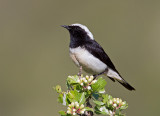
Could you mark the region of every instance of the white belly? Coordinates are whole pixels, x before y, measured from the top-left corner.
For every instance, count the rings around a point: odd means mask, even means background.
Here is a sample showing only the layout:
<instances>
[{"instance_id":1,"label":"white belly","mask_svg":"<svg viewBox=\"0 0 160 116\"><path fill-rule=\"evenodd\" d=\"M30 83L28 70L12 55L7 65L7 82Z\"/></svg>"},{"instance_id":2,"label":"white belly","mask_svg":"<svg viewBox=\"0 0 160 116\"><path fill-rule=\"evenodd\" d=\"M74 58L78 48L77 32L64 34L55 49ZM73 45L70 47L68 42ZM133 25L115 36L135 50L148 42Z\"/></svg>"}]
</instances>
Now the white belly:
<instances>
[{"instance_id":1,"label":"white belly","mask_svg":"<svg viewBox=\"0 0 160 116\"><path fill-rule=\"evenodd\" d=\"M84 70L89 73L93 74L97 74L102 72L105 71L105 70L107 67L108 66L97 58L95 57L86 50L85 49L85 48L78 47L76 48L70 48L70 55L72 59L77 66L82 66L83 70Z\"/></svg>"}]
</instances>

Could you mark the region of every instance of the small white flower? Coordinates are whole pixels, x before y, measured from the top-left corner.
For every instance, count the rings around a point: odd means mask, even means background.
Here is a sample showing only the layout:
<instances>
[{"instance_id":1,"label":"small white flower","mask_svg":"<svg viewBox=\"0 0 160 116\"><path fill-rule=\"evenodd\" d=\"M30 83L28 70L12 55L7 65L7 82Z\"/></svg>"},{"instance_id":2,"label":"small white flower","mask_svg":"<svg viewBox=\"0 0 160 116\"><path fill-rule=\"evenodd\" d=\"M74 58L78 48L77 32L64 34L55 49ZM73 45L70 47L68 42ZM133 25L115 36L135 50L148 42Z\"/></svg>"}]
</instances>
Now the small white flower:
<instances>
[{"instance_id":1,"label":"small white flower","mask_svg":"<svg viewBox=\"0 0 160 116\"><path fill-rule=\"evenodd\" d=\"M117 107L117 104L113 104L113 107Z\"/></svg>"},{"instance_id":2,"label":"small white flower","mask_svg":"<svg viewBox=\"0 0 160 116\"><path fill-rule=\"evenodd\" d=\"M70 106L69 108L68 106L67 110L71 110Z\"/></svg>"},{"instance_id":3,"label":"small white flower","mask_svg":"<svg viewBox=\"0 0 160 116\"><path fill-rule=\"evenodd\" d=\"M71 78L70 74L68 77Z\"/></svg>"},{"instance_id":4,"label":"small white flower","mask_svg":"<svg viewBox=\"0 0 160 116\"><path fill-rule=\"evenodd\" d=\"M86 88L89 90L92 88L89 86Z\"/></svg>"}]
</instances>

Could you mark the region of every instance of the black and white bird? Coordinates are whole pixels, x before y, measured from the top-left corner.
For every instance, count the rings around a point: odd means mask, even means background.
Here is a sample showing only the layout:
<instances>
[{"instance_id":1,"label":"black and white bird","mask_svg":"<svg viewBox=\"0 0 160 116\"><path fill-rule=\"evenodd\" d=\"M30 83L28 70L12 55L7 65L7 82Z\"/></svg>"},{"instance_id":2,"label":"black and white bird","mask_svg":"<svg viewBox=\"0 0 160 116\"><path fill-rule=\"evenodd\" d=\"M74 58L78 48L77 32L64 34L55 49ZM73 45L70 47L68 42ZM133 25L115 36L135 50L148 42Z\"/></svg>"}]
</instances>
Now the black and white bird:
<instances>
[{"instance_id":1,"label":"black and white bird","mask_svg":"<svg viewBox=\"0 0 160 116\"><path fill-rule=\"evenodd\" d=\"M125 81L120 74L116 69L114 65L108 56L100 45L95 41L93 36L92 34L87 27L81 24L73 24L69 25L61 25L69 31L70 35L70 43L69 48L70 46L69 52L70 50L70 56L73 61L78 67L82 67L83 70L88 73L95 75L105 74L114 82L116 80L126 88L129 90L135 90L132 86Z\"/></svg>"}]
</instances>

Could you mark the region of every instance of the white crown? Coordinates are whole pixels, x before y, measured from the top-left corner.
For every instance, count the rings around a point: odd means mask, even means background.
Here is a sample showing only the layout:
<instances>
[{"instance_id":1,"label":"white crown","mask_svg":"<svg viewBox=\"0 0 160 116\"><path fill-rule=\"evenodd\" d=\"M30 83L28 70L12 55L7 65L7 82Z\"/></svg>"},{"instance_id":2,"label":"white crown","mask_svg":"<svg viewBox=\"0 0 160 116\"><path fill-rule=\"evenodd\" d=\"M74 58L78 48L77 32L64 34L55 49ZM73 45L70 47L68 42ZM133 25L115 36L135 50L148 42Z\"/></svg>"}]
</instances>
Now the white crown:
<instances>
[{"instance_id":1,"label":"white crown","mask_svg":"<svg viewBox=\"0 0 160 116\"><path fill-rule=\"evenodd\" d=\"M85 31L90 38L90 39L94 40L94 39L93 35L85 25L80 24L76 23L77 24L71 24L71 26L78 26L84 30L85 30Z\"/></svg>"}]
</instances>

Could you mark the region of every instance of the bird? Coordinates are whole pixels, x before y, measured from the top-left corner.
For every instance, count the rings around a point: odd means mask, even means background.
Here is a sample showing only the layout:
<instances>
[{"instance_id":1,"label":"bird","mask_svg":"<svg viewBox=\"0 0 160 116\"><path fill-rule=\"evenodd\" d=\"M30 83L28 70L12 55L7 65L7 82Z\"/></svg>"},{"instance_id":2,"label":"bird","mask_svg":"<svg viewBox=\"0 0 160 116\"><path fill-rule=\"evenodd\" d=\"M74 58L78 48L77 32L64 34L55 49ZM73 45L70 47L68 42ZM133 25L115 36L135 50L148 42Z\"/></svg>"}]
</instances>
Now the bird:
<instances>
[{"instance_id":1,"label":"bird","mask_svg":"<svg viewBox=\"0 0 160 116\"><path fill-rule=\"evenodd\" d=\"M88 28L84 25L77 23L69 25L60 25L65 28L69 31L70 37L69 52L70 56L73 61L80 69L79 73L81 73L82 68L86 73L93 74L95 78L100 75L103 74L108 76L113 82L117 81L127 89L131 91L134 90L135 90L135 88L125 81L117 70L109 57L105 52L101 45L96 42L93 36L93 35Z\"/></svg>"}]
</instances>

